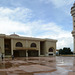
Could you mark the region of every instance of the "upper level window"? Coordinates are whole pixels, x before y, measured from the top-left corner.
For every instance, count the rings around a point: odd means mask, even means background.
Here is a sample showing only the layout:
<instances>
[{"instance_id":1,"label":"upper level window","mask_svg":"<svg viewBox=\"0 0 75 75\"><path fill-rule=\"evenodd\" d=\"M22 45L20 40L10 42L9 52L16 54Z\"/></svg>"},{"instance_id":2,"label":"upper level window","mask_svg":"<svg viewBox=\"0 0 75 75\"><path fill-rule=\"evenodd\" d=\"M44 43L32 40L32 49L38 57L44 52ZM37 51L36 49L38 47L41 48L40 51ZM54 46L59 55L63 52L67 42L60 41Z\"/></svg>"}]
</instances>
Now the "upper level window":
<instances>
[{"instance_id":1,"label":"upper level window","mask_svg":"<svg viewBox=\"0 0 75 75\"><path fill-rule=\"evenodd\" d=\"M36 47L36 45L37 44L33 43L32 42L31 47Z\"/></svg>"},{"instance_id":2,"label":"upper level window","mask_svg":"<svg viewBox=\"0 0 75 75\"><path fill-rule=\"evenodd\" d=\"M21 42L17 42L16 45L16 47L23 47L22 43Z\"/></svg>"}]
</instances>

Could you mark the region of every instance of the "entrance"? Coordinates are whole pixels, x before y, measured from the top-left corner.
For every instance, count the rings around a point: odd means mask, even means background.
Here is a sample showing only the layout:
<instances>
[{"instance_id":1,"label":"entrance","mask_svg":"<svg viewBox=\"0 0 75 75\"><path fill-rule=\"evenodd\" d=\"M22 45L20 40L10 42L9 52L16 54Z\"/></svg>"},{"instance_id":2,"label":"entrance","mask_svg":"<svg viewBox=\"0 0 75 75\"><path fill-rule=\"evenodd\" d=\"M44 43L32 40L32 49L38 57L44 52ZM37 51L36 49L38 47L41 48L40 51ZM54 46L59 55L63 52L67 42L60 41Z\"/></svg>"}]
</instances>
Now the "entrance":
<instances>
[{"instance_id":1,"label":"entrance","mask_svg":"<svg viewBox=\"0 0 75 75\"><path fill-rule=\"evenodd\" d=\"M4 39L4 43L5 55L11 55L11 39Z\"/></svg>"},{"instance_id":2,"label":"entrance","mask_svg":"<svg viewBox=\"0 0 75 75\"><path fill-rule=\"evenodd\" d=\"M24 50L14 50L13 54L14 52L14 57L26 57L26 51Z\"/></svg>"},{"instance_id":3,"label":"entrance","mask_svg":"<svg viewBox=\"0 0 75 75\"><path fill-rule=\"evenodd\" d=\"M29 50L28 53L28 57L37 57L38 55L38 51L34 50Z\"/></svg>"}]
</instances>

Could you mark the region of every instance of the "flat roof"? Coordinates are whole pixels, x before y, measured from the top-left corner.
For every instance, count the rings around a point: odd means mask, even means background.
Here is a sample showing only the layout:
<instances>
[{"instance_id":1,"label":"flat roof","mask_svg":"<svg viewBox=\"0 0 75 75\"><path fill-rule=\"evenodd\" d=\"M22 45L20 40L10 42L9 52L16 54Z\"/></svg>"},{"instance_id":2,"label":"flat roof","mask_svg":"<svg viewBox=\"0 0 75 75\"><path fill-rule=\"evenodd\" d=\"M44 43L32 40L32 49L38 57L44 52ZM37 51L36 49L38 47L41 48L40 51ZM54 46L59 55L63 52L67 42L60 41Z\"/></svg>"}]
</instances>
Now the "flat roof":
<instances>
[{"instance_id":1,"label":"flat roof","mask_svg":"<svg viewBox=\"0 0 75 75\"><path fill-rule=\"evenodd\" d=\"M30 40L43 41L52 41L57 42L57 40L53 39L45 38L41 38L29 37L20 36L16 34L7 35L5 34L0 34L0 37L10 39L23 39Z\"/></svg>"}]
</instances>

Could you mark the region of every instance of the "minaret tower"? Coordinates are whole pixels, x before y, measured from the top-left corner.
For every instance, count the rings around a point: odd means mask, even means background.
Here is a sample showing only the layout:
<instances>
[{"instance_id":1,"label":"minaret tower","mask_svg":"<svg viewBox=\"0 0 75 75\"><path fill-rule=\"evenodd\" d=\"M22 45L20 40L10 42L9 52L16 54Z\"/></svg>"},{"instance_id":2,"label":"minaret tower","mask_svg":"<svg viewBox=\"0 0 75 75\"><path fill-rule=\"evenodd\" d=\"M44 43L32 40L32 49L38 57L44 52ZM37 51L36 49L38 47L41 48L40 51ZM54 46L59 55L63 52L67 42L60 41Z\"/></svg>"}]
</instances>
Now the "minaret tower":
<instances>
[{"instance_id":1,"label":"minaret tower","mask_svg":"<svg viewBox=\"0 0 75 75\"><path fill-rule=\"evenodd\" d=\"M71 9L71 14L73 17L73 29L72 33L74 40L74 49L73 53L75 54L75 1Z\"/></svg>"}]
</instances>

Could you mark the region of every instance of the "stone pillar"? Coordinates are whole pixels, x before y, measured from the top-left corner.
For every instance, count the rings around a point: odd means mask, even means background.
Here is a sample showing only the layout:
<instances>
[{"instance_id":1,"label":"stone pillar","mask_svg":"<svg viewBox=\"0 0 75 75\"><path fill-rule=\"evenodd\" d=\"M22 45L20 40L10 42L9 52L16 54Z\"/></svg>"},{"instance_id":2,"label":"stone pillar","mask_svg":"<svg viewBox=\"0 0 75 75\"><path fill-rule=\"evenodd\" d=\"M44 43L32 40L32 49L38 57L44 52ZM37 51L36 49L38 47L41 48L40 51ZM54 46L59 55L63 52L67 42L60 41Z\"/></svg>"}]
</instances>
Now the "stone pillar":
<instances>
[{"instance_id":1,"label":"stone pillar","mask_svg":"<svg viewBox=\"0 0 75 75\"><path fill-rule=\"evenodd\" d=\"M26 57L28 57L28 50L26 50Z\"/></svg>"},{"instance_id":2,"label":"stone pillar","mask_svg":"<svg viewBox=\"0 0 75 75\"><path fill-rule=\"evenodd\" d=\"M1 46L0 48L0 58L1 56Z\"/></svg>"},{"instance_id":3,"label":"stone pillar","mask_svg":"<svg viewBox=\"0 0 75 75\"><path fill-rule=\"evenodd\" d=\"M26 48L28 48L28 41L26 39ZM28 57L28 50L26 50L26 57Z\"/></svg>"},{"instance_id":4,"label":"stone pillar","mask_svg":"<svg viewBox=\"0 0 75 75\"><path fill-rule=\"evenodd\" d=\"M6 55L5 54L4 43L4 38L0 39L3 41L1 43L2 47L1 45L1 50L2 54Z\"/></svg>"},{"instance_id":5,"label":"stone pillar","mask_svg":"<svg viewBox=\"0 0 75 75\"><path fill-rule=\"evenodd\" d=\"M0 48L0 63L1 61L1 46Z\"/></svg>"},{"instance_id":6,"label":"stone pillar","mask_svg":"<svg viewBox=\"0 0 75 75\"><path fill-rule=\"evenodd\" d=\"M40 50L38 50L38 56L40 56Z\"/></svg>"},{"instance_id":7,"label":"stone pillar","mask_svg":"<svg viewBox=\"0 0 75 75\"><path fill-rule=\"evenodd\" d=\"M74 40L74 49L73 53L75 54L75 36L73 40Z\"/></svg>"},{"instance_id":8,"label":"stone pillar","mask_svg":"<svg viewBox=\"0 0 75 75\"><path fill-rule=\"evenodd\" d=\"M13 55L13 39L11 39L11 55Z\"/></svg>"}]
</instances>

